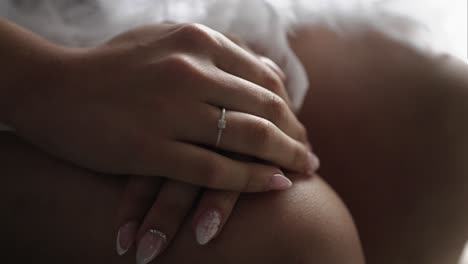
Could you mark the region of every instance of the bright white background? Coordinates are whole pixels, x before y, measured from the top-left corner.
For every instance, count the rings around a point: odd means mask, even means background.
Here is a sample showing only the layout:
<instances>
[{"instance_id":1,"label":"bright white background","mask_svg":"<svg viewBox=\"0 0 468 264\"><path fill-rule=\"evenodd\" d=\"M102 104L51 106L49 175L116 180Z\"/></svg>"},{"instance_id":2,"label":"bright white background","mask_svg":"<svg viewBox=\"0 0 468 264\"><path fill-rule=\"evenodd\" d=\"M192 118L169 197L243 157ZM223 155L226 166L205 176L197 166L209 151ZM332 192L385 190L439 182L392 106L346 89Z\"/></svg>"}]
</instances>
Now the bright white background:
<instances>
[{"instance_id":1,"label":"bright white background","mask_svg":"<svg viewBox=\"0 0 468 264\"><path fill-rule=\"evenodd\" d=\"M468 48L467 31L468 31L467 22L468 21L467 14L468 11L467 0L444 0L445 4L449 5L453 5L453 8L449 15L445 29L448 33L453 39L453 47L454 53L463 58L468 63L468 56L467 52ZM437 1L435 0L428 0L431 1ZM460 30L457 28L463 28Z\"/></svg>"},{"instance_id":2,"label":"bright white background","mask_svg":"<svg viewBox=\"0 0 468 264\"><path fill-rule=\"evenodd\" d=\"M430 39L431 46L448 52L468 62L467 55L467 0L373 0L382 3L391 9L414 18L419 21L423 22L425 28L433 33Z\"/></svg>"}]
</instances>

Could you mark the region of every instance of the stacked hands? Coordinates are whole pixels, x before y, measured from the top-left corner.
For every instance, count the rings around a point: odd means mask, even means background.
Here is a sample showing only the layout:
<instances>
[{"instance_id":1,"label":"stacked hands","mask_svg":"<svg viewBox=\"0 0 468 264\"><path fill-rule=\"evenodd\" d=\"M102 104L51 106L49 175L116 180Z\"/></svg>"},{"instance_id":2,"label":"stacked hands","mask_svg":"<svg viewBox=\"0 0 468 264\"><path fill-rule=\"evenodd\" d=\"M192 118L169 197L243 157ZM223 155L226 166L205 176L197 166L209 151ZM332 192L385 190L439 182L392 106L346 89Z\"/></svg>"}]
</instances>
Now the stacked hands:
<instances>
[{"instance_id":1,"label":"stacked hands","mask_svg":"<svg viewBox=\"0 0 468 264\"><path fill-rule=\"evenodd\" d=\"M58 58L41 92L25 92L21 97L20 111L14 111L10 123L19 135L45 150L80 166L104 173L130 175L117 221L117 253L123 255L135 244L137 263L149 263L166 249L188 216L193 215L194 238L202 246L218 235L227 220L241 192L259 192L288 189L292 184L284 172L312 176L318 167L318 159L310 152L306 130L290 108L287 92L283 84L285 76L272 61L258 55L220 33L200 25L166 23L137 28L117 36L102 46L86 49L69 49L56 47L50 57ZM218 126L222 108L226 108L226 126L217 147ZM35 113L33 118L25 113Z\"/></svg>"}]
</instances>

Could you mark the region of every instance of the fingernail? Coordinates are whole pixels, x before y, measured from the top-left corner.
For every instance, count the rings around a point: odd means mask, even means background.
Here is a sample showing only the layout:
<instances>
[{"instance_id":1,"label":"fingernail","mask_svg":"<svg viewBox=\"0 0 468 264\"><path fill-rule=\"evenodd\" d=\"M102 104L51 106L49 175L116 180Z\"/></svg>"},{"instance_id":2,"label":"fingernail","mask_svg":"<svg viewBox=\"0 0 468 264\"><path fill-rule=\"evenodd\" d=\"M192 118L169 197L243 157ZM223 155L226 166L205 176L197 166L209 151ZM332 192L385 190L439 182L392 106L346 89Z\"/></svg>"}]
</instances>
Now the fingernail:
<instances>
[{"instance_id":1,"label":"fingernail","mask_svg":"<svg viewBox=\"0 0 468 264\"><path fill-rule=\"evenodd\" d=\"M135 238L135 235L137 231L138 224L134 222L129 222L119 228L116 241L116 250L118 255L124 255L132 245Z\"/></svg>"},{"instance_id":2,"label":"fingernail","mask_svg":"<svg viewBox=\"0 0 468 264\"><path fill-rule=\"evenodd\" d=\"M165 234L161 232L154 229L149 229L143 237L139 243L136 256L136 260L137 264L146 264L150 262L156 258L160 253L167 239Z\"/></svg>"},{"instance_id":3,"label":"fingernail","mask_svg":"<svg viewBox=\"0 0 468 264\"><path fill-rule=\"evenodd\" d=\"M202 215L199 219L196 228L196 240L200 245L204 245L211 241L218 231L221 223L221 214L216 210L209 210Z\"/></svg>"},{"instance_id":4,"label":"fingernail","mask_svg":"<svg viewBox=\"0 0 468 264\"><path fill-rule=\"evenodd\" d=\"M269 185L271 191L272 190L284 190L289 189L292 185L292 183L288 178L281 174L276 174L271 177Z\"/></svg>"},{"instance_id":5,"label":"fingernail","mask_svg":"<svg viewBox=\"0 0 468 264\"><path fill-rule=\"evenodd\" d=\"M318 170L320 166L320 162L317 156L312 153L313 152L308 152L308 162L306 166L306 171L307 175L312 176L314 176L316 171Z\"/></svg>"}]
</instances>

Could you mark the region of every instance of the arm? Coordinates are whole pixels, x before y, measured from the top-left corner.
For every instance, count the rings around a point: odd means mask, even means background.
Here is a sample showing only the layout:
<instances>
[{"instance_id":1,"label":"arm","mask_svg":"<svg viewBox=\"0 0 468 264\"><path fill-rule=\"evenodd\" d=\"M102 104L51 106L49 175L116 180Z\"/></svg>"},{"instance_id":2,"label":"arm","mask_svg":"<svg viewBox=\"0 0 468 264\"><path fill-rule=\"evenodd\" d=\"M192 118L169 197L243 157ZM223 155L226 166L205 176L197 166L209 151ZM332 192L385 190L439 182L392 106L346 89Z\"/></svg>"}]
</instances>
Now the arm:
<instances>
[{"instance_id":1,"label":"arm","mask_svg":"<svg viewBox=\"0 0 468 264\"><path fill-rule=\"evenodd\" d=\"M56 77L52 78L47 78L52 75L59 76L60 64L63 59L60 53L60 48L34 34L19 27L5 20L0 18L0 71L2 74L0 76L0 122L10 123L13 116L18 108L21 107L21 103L26 94L36 92L33 88L40 84L46 85L46 81L56 79Z\"/></svg>"}]
</instances>

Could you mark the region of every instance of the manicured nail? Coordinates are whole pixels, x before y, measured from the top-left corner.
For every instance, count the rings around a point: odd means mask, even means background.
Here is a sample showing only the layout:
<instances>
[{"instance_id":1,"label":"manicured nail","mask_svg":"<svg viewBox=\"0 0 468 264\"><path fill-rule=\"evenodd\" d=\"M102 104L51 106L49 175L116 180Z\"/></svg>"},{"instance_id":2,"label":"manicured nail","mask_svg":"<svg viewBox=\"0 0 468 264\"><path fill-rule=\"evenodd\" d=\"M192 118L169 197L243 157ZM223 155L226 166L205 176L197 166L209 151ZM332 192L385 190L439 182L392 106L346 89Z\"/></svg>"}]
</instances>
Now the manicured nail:
<instances>
[{"instance_id":1,"label":"manicured nail","mask_svg":"<svg viewBox=\"0 0 468 264\"><path fill-rule=\"evenodd\" d=\"M119 228L116 241L116 250L118 255L124 255L132 245L135 238L135 235L137 231L138 225L136 222L129 222Z\"/></svg>"},{"instance_id":2,"label":"manicured nail","mask_svg":"<svg viewBox=\"0 0 468 264\"><path fill-rule=\"evenodd\" d=\"M288 178L281 174L276 174L271 177L269 185L271 191L272 190L284 190L289 189L292 185L292 183Z\"/></svg>"},{"instance_id":3,"label":"manicured nail","mask_svg":"<svg viewBox=\"0 0 468 264\"><path fill-rule=\"evenodd\" d=\"M200 245L204 245L211 241L218 231L221 223L221 215L218 210L209 210L203 214L199 219L196 228L196 240Z\"/></svg>"},{"instance_id":4,"label":"manicured nail","mask_svg":"<svg viewBox=\"0 0 468 264\"><path fill-rule=\"evenodd\" d=\"M307 175L312 176L314 176L316 171L318 170L320 166L320 162L317 156L312 153L313 152L308 152L308 162L306 166L306 171Z\"/></svg>"},{"instance_id":5,"label":"manicured nail","mask_svg":"<svg viewBox=\"0 0 468 264\"><path fill-rule=\"evenodd\" d=\"M137 264L146 264L150 262L156 258L160 253L167 240L166 235L163 233L154 229L149 229L143 237L139 243L136 256L136 260Z\"/></svg>"}]
</instances>

